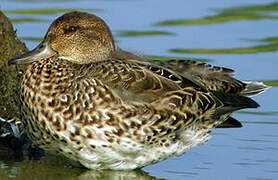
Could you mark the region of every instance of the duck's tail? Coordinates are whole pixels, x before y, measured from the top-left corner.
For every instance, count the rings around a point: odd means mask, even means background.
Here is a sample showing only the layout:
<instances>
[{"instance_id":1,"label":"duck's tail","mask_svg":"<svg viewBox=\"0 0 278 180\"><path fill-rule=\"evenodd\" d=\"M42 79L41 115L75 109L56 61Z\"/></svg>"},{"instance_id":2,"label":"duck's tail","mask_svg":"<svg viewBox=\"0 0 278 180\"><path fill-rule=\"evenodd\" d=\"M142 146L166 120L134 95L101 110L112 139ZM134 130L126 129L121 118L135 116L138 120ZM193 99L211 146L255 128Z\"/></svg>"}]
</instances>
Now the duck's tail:
<instances>
[{"instance_id":1,"label":"duck's tail","mask_svg":"<svg viewBox=\"0 0 278 180\"><path fill-rule=\"evenodd\" d=\"M213 114L213 119L222 119L221 117L224 115L229 115L235 111L242 109L249 108L258 108L259 106L259 104L255 101L248 97L243 96L234 94L227 94L219 92L215 92L214 94L217 98L222 104L219 108L217 108Z\"/></svg>"},{"instance_id":2,"label":"duck's tail","mask_svg":"<svg viewBox=\"0 0 278 180\"><path fill-rule=\"evenodd\" d=\"M234 118L230 116L231 117L229 117L222 123L215 127L218 128L238 128L242 127L242 126L241 122Z\"/></svg>"},{"instance_id":3,"label":"duck's tail","mask_svg":"<svg viewBox=\"0 0 278 180\"><path fill-rule=\"evenodd\" d=\"M270 86L265 85L263 82L255 81L254 82L250 81L244 81L244 82L246 85L245 89L240 93L240 95L245 96L252 96L262 93L266 90L270 88Z\"/></svg>"}]
</instances>

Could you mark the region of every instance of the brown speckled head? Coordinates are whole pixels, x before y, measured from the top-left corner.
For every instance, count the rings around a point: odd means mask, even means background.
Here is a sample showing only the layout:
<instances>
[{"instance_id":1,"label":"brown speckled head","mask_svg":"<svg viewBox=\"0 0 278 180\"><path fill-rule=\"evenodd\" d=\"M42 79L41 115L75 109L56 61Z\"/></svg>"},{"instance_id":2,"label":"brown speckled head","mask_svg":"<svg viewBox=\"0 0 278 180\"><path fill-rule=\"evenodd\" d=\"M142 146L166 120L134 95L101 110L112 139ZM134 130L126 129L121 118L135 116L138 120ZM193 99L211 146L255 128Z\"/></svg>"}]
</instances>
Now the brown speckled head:
<instances>
[{"instance_id":1,"label":"brown speckled head","mask_svg":"<svg viewBox=\"0 0 278 180\"><path fill-rule=\"evenodd\" d=\"M58 53L60 57L78 63L86 63L94 61L100 61L108 57L115 48L113 38L109 28L105 22L100 18L94 15L83 12L71 12L65 14L54 21L49 28L44 41L50 46L50 48Z\"/></svg>"},{"instance_id":2,"label":"brown speckled head","mask_svg":"<svg viewBox=\"0 0 278 180\"><path fill-rule=\"evenodd\" d=\"M82 64L104 60L111 55L114 50L115 52L115 46L113 38L110 30L106 23L100 18L94 15L83 12L71 12L65 14L58 18L52 23L47 32L43 41L33 50L19 57L13 58L8 62L12 64L18 63L19 64L24 64L29 63L54 56L54 55L58 57L57 59L65 59L75 63Z\"/></svg>"}]
</instances>

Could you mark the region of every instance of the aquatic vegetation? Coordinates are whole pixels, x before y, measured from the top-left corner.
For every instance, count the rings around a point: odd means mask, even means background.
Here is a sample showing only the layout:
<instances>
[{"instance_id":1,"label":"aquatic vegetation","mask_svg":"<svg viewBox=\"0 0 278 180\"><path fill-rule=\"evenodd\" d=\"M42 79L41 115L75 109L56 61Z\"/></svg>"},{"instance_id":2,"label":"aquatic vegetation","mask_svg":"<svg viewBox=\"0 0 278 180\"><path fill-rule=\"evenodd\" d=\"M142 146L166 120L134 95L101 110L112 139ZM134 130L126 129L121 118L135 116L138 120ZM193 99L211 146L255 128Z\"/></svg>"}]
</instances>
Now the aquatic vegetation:
<instances>
[{"instance_id":1,"label":"aquatic vegetation","mask_svg":"<svg viewBox=\"0 0 278 180\"><path fill-rule=\"evenodd\" d=\"M43 39L40 37L36 37L24 36L26 37L21 37L20 39L25 41L38 42L39 42Z\"/></svg>"},{"instance_id":2,"label":"aquatic vegetation","mask_svg":"<svg viewBox=\"0 0 278 180\"><path fill-rule=\"evenodd\" d=\"M42 17L42 15L51 15L60 14L72 11L80 10L81 11L88 11L92 12L101 11L98 9L84 9L66 8L38 8L34 9L16 9L4 10L4 14L5 13L9 15L18 15L18 17L11 18L12 23L16 24L21 23L41 23L48 22L49 20Z\"/></svg>"},{"instance_id":3,"label":"aquatic vegetation","mask_svg":"<svg viewBox=\"0 0 278 180\"><path fill-rule=\"evenodd\" d=\"M128 37L138 37L153 36L171 35L175 35L175 33L166 31L150 31L152 30L146 31L133 31L129 30L131 31L119 31L117 34L117 36Z\"/></svg>"},{"instance_id":4,"label":"aquatic vegetation","mask_svg":"<svg viewBox=\"0 0 278 180\"><path fill-rule=\"evenodd\" d=\"M155 25L164 26L179 26L184 25L188 26L197 25L204 25L224 23L242 21L248 21L268 19L269 20L278 20L278 16L274 13L278 13L278 3L273 3L259 5L255 5L234 7L223 9L214 9L216 15L207 16L199 18L187 19L189 18L161 21ZM259 44L248 47L242 47L220 48L196 48L192 49L188 48L174 48L169 50L169 52L183 54L251 54L263 52L272 52L278 50L278 37L268 37L264 38L252 40L248 39L250 41L256 42Z\"/></svg>"},{"instance_id":5,"label":"aquatic vegetation","mask_svg":"<svg viewBox=\"0 0 278 180\"><path fill-rule=\"evenodd\" d=\"M264 81L265 84L269 86L276 87L278 87L278 80L267 80L269 81Z\"/></svg>"},{"instance_id":6,"label":"aquatic vegetation","mask_svg":"<svg viewBox=\"0 0 278 180\"><path fill-rule=\"evenodd\" d=\"M37 8L35 9L21 9L5 10L4 13L9 14L26 15L45 15L60 14L72 11L80 10L81 11L89 11L93 12L100 11L99 9L84 9L66 8Z\"/></svg>"},{"instance_id":7,"label":"aquatic vegetation","mask_svg":"<svg viewBox=\"0 0 278 180\"><path fill-rule=\"evenodd\" d=\"M278 51L278 37L267 37L269 38L265 38L253 40L251 41L258 42L260 43L257 45L252 46L248 47L228 48L198 48L192 49L178 48L170 49L169 52L171 52L180 54L187 54L185 53L192 54L252 54L256 53L269 52Z\"/></svg>"},{"instance_id":8,"label":"aquatic vegetation","mask_svg":"<svg viewBox=\"0 0 278 180\"><path fill-rule=\"evenodd\" d=\"M34 18L29 17L25 18L11 18L11 22L14 24L23 23L41 23L46 22L49 20L38 18Z\"/></svg>"},{"instance_id":9,"label":"aquatic vegetation","mask_svg":"<svg viewBox=\"0 0 278 180\"><path fill-rule=\"evenodd\" d=\"M206 62L210 62L214 60L210 59L203 59L190 57L186 57L170 56L166 56L150 55L145 55L143 56L147 59L160 61L172 59L179 59L190 60L199 61Z\"/></svg>"},{"instance_id":10,"label":"aquatic vegetation","mask_svg":"<svg viewBox=\"0 0 278 180\"><path fill-rule=\"evenodd\" d=\"M221 10L219 9L213 9L218 13L215 15L207 16L199 18L195 18L191 19L187 18L182 19L166 20L156 23L156 25L161 26L177 26L202 25L215 24L231 22L233 21L260 20L265 19L278 20L278 16L276 15L270 15L267 13L276 13L278 10L278 3L268 3L270 4L260 5L254 5L237 7L233 7Z\"/></svg>"}]
</instances>

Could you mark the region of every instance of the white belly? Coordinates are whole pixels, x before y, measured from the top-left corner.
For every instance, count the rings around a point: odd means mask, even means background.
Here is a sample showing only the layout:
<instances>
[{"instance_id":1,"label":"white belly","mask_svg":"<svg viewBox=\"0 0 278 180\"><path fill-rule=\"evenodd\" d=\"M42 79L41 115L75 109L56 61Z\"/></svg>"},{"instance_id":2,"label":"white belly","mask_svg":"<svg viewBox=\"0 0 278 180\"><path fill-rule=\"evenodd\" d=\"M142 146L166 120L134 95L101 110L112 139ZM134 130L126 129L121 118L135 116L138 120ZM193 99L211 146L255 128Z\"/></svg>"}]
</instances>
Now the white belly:
<instances>
[{"instance_id":1,"label":"white belly","mask_svg":"<svg viewBox=\"0 0 278 180\"><path fill-rule=\"evenodd\" d=\"M166 159L172 156L177 156L181 155L185 152L194 147L205 142L209 139L209 135L207 132L195 131L188 129L180 134L180 140L172 144L168 147L149 147L133 142L129 139L123 140L120 145L113 147L101 147L97 148L93 151L89 148L85 147L80 150L78 155L78 159L81 164L90 169L102 169L125 170L130 170L143 167Z\"/></svg>"}]
</instances>

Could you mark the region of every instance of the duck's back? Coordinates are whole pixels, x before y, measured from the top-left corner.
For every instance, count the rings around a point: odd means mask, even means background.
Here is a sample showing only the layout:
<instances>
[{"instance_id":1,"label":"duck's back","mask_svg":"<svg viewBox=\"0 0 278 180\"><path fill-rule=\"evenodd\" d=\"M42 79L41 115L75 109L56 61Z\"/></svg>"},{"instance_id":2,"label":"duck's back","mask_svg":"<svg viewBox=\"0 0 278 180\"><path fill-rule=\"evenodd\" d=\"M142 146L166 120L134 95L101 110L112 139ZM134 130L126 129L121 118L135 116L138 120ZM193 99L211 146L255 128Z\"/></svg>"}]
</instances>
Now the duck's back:
<instances>
[{"instance_id":1,"label":"duck's back","mask_svg":"<svg viewBox=\"0 0 278 180\"><path fill-rule=\"evenodd\" d=\"M241 81L233 77L234 75L234 70L224 67L214 66L205 62L200 62L192 60L181 60L171 59L173 60L159 61L152 61L150 62L163 67L168 68L178 73L183 76L191 79L210 91L220 91L220 92L236 94L245 96L249 96L258 94L264 91L268 88L261 82L253 82Z\"/></svg>"}]
</instances>

